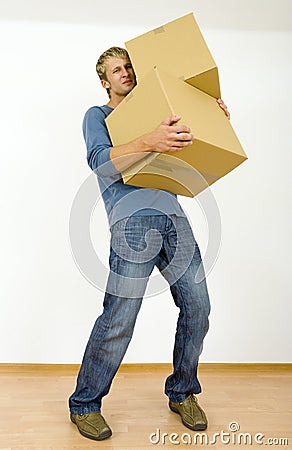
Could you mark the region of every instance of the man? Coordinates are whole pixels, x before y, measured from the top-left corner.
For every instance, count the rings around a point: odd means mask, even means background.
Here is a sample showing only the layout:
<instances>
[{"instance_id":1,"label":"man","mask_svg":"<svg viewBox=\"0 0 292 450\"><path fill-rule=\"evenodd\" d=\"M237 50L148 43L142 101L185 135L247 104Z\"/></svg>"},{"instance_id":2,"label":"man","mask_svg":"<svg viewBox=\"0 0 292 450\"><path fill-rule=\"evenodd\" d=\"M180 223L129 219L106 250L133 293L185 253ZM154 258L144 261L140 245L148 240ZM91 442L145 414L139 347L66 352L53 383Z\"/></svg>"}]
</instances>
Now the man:
<instances>
[{"instance_id":1,"label":"man","mask_svg":"<svg viewBox=\"0 0 292 450\"><path fill-rule=\"evenodd\" d=\"M109 97L107 105L90 108L85 114L83 129L87 150L87 159L90 167L97 175L109 221L111 233L110 273L104 298L103 313L97 319L88 342L78 376L76 389L69 399L71 419L83 436L96 440L102 440L111 436L112 431L101 414L102 398L108 393L114 376L118 370L131 338L146 286L152 270L156 265L168 282L175 304L180 309L175 340L173 359L173 373L166 379L165 392L169 399L169 408L180 415L184 425L193 430L206 430L207 418L194 396L202 391L197 376L198 359L202 349L203 340L208 330L209 300L205 278L199 283L195 284L195 275L201 264L200 252L187 219L175 195L163 190L147 189L124 184L119 173L150 152L172 152L179 151L192 144L194 137L188 126L179 124L180 116L167 117L155 130L124 145L112 146L104 119L129 94L136 84L135 74L126 50L118 47L112 47L103 53L98 60L96 67L103 88L107 90ZM229 118L229 114L222 99L217 101Z\"/></svg>"}]
</instances>

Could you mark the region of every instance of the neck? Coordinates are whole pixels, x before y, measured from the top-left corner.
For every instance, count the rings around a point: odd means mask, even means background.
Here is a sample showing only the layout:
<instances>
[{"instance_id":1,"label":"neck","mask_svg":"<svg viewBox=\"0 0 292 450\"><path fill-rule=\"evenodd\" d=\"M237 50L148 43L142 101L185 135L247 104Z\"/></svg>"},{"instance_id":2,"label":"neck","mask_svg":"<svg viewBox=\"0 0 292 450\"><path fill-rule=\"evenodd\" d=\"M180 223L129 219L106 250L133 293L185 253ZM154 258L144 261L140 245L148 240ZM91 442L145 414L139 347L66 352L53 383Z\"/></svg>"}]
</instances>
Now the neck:
<instances>
[{"instance_id":1,"label":"neck","mask_svg":"<svg viewBox=\"0 0 292 450\"><path fill-rule=\"evenodd\" d=\"M122 95L122 96L113 94L115 95L113 95L111 96L109 102L108 101L107 105L113 108L117 107L124 99L126 96L127 95Z\"/></svg>"},{"instance_id":2,"label":"neck","mask_svg":"<svg viewBox=\"0 0 292 450\"><path fill-rule=\"evenodd\" d=\"M111 98L107 104L109 106L112 108L114 108L118 106L120 104L124 97L122 99L118 101L115 101L112 99Z\"/></svg>"}]
</instances>

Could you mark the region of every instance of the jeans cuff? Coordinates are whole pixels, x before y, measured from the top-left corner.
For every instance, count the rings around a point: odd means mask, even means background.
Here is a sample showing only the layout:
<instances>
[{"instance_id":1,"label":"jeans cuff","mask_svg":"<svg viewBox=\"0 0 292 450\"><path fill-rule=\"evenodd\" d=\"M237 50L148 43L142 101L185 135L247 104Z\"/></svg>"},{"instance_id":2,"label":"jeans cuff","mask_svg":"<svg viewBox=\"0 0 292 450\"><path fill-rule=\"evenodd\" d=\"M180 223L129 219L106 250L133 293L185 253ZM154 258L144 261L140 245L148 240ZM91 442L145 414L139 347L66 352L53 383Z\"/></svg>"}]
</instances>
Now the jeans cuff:
<instances>
[{"instance_id":1,"label":"jeans cuff","mask_svg":"<svg viewBox=\"0 0 292 450\"><path fill-rule=\"evenodd\" d=\"M90 408L86 407L81 408L73 407L71 408L70 409L70 413L73 414L81 415L88 414L94 412L101 412L100 409L101 408L95 407Z\"/></svg>"}]
</instances>

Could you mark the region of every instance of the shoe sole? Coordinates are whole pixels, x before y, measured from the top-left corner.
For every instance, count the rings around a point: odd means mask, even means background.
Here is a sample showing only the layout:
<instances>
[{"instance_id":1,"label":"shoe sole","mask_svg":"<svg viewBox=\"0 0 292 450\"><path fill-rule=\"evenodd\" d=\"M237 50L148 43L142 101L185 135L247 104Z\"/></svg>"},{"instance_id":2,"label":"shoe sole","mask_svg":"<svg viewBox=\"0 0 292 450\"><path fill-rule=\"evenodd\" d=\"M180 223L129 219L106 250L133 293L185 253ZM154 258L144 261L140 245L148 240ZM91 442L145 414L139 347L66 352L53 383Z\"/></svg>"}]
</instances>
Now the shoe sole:
<instances>
[{"instance_id":1,"label":"shoe sole","mask_svg":"<svg viewBox=\"0 0 292 450\"><path fill-rule=\"evenodd\" d=\"M185 421L181 415L179 411L179 410L174 407L169 403L169 407L171 410L172 411L177 414L180 415L182 422L186 427L194 431L203 431L207 429L207 424L200 424L193 426L192 426Z\"/></svg>"},{"instance_id":2,"label":"shoe sole","mask_svg":"<svg viewBox=\"0 0 292 450\"><path fill-rule=\"evenodd\" d=\"M96 441L100 441L110 437L112 435L112 431L110 430L103 433L100 436L96 437L80 430L74 418L70 415L71 422L76 425L78 430L81 435L89 439L96 440Z\"/></svg>"}]
</instances>

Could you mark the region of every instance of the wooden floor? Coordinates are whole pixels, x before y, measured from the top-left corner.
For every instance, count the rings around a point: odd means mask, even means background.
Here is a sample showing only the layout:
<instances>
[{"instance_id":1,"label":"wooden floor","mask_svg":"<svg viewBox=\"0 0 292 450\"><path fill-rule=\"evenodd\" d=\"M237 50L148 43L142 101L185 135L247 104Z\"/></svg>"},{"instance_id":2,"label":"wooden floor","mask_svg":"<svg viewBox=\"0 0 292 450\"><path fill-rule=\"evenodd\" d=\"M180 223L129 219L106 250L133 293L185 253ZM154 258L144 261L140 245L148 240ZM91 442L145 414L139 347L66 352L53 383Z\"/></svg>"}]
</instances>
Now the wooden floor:
<instances>
[{"instance_id":1,"label":"wooden floor","mask_svg":"<svg viewBox=\"0 0 292 450\"><path fill-rule=\"evenodd\" d=\"M67 365L5 365L0 365L0 403L1 407L0 430L0 450L41 450L114 449L123 450L156 448L173 449L177 445L181 448L194 448L194 434L182 425L179 417L168 409L167 400L163 392L164 381L170 370L170 365L125 365L121 367L114 381L110 394L104 399L103 412L113 431L113 437L101 442L92 441L80 436L75 425L69 421L67 399L74 388L78 367ZM208 416L209 426L205 436L197 436L197 448L225 449L229 447L238 448L256 448L260 445L254 441L256 434L263 433L262 443L267 446L269 438L275 439L272 443L279 448L292 448L292 365L200 364L200 379L204 392L199 395L199 399ZM217 437L217 443L212 445L213 434L222 432L229 433L232 440L229 446L226 442L228 435ZM246 438L250 445L243 445L239 433L247 433ZM234 431L229 430L229 423L235 423L232 426ZM153 433L152 444L148 437ZM205 439L203 446L199 439ZM170 436L176 432L178 436Z\"/></svg>"}]
</instances>

